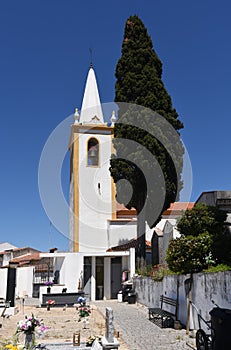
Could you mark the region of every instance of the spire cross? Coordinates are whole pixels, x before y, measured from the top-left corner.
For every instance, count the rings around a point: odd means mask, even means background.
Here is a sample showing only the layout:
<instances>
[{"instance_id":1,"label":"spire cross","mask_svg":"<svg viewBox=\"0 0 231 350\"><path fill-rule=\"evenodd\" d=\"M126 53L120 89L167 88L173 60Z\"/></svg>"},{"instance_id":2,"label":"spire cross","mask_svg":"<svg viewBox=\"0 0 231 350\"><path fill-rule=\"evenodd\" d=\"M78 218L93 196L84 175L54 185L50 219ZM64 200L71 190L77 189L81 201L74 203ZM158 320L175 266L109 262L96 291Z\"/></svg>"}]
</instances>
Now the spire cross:
<instances>
[{"instance_id":1,"label":"spire cross","mask_svg":"<svg viewBox=\"0 0 231 350\"><path fill-rule=\"evenodd\" d=\"M92 48L89 48L90 54L90 67L92 68L93 67L92 60Z\"/></svg>"}]
</instances>

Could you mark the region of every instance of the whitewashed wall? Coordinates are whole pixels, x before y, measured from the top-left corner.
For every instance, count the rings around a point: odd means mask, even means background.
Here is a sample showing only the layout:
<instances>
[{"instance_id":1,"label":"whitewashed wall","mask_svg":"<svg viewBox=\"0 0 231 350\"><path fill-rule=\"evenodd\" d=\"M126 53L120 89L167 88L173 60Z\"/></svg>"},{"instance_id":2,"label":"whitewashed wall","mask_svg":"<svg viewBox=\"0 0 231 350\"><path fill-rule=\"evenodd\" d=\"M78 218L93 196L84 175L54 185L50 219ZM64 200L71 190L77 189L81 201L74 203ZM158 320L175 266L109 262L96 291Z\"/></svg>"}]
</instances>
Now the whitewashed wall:
<instances>
[{"instance_id":1,"label":"whitewashed wall","mask_svg":"<svg viewBox=\"0 0 231 350\"><path fill-rule=\"evenodd\" d=\"M109 169L111 153L111 140L110 129L95 133L92 129L90 133L84 133L79 135L79 187L81 190L79 194L79 252L104 251L108 248L107 243L107 220L112 217L112 180ZM87 166L87 146L88 142L91 137L97 138L99 145L99 159L100 165L96 167L97 166Z\"/></svg>"},{"instance_id":2,"label":"whitewashed wall","mask_svg":"<svg viewBox=\"0 0 231 350\"><path fill-rule=\"evenodd\" d=\"M25 295L27 295L30 297L32 297L33 289L33 274L34 268L33 266L29 266L27 267L23 267L17 268L16 275L16 286L15 295L21 297Z\"/></svg>"},{"instance_id":3,"label":"whitewashed wall","mask_svg":"<svg viewBox=\"0 0 231 350\"><path fill-rule=\"evenodd\" d=\"M66 289L67 287L67 292L71 293L72 292L76 292L78 289L79 278L83 275L83 255L79 253L80 254L72 253L68 253L65 255L65 259L60 259L56 258L55 262L57 263L57 269L55 264L54 269L55 270L60 270L60 284L64 284Z\"/></svg>"},{"instance_id":4,"label":"whitewashed wall","mask_svg":"<svg viewBox=\"0 0 231 350\"><path fill-rule=\"evenodd\" d=\"M112 247L123 244L130 240L135 238L137 234L137 221L133 221L129 222L129 221L116 220L114 221L109 221L108 226L108 241L107 243L108 247Z\"/></svg>"},{"instance_id":5,"label":"whitewashed wall","mask_svg":"<svg viewBox=\"0 0 231 350\"><path fill-rule=\"evenodd\" d=\"M211 273L203 273L193 274L192 301L201 313L202 317L209 321L210 318L209 311L211 311L214 306L210 300L214 300L221 308L231 309L231 271L225 271L227 272ZM161 294L165 295L174 299L178 296L179 303L178 318L185 326L187 322L187 302L185 288L185 281L190 275L172 275L170 276L165 276L162 282L154 282L151 278L137 277L133 279L134 283L134 287L137 294L137 301L149 307L159 307L160 305L159 299ZM190 324L192 329L198 329L198 323L197 312L191 307L191 319Z\"/></svg>"},{"instance_id":6,"label":"whitewashed wall","mask_svg":"<svg viewBox=\"0 0 231 350\"><path fill-rule=\"evenodd\" d=\"M0 269L0 298L4 298L5 300L6 296L6 292L7 280L7 275L8 269L4 268L5 269Z\"/></svg>"}]
</instances>

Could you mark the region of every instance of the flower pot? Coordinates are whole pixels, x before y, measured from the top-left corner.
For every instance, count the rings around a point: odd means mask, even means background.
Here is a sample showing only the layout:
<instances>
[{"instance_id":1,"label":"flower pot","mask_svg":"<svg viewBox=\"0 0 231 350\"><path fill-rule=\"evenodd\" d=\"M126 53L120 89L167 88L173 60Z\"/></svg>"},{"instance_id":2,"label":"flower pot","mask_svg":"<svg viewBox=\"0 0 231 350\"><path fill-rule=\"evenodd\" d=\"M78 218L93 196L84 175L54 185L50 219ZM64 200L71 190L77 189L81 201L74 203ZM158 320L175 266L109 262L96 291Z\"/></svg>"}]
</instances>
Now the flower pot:
<instances>
[{"instance_id":1,"label":"flower pot","mask_svg":"<svg viewBox=\"0 0 231 350\"><path fill-rule=\"evenodd\" d=\"M33 349L35 342L35 337L34 333L26 333L25 338L24 349L31 350Z\"/></svg>"},{"instance_id":2,"label":"flower pot","mask_svg":"<svg viewBox=\"0 0 231 350\"><path fill-rule=\"evenodd\" d=\"M47 305L47 311L50 311L50 305Z\"/></svg>"}]
</instances>

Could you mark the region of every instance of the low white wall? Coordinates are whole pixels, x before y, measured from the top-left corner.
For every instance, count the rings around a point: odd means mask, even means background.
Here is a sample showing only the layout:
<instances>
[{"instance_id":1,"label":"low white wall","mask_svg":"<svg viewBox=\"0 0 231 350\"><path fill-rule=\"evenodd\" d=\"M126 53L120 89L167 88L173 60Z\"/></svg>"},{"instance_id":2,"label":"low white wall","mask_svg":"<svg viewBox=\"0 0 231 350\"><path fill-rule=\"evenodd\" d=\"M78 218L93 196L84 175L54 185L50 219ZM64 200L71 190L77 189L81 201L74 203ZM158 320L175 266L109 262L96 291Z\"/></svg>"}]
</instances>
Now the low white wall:
<instances>
[{"instance_id":1,"label":"low white wall","mask_svg":"<svg viewBox=\"0 0 231 350\"><path fill-rule=\"evenodd\" d=\"M33 289L33 276L34 268L33 266L29 266L27 267L23 267L17 268L16 275L16 285L15 296L21 297L26 295L30 297L32 297Z\"/></svg>"},{"instance_id":2,"label":"low white wall","mask_svg":"<svg viewBox=\"0 0 231 350\"><path fill-rule=\"evenodd\" d=\"M210 320L209 310L210 312L214 306L211 300L213 300L222 308L231 309L231 271L225 271L227 272L211 273L203 273L193 274L192 293L192 301L196 306L204 319ZM182 324L186 325L187 321L187 303L185 285L185 280L191 276L188 275L173 275L169 276L165 276L162 282L156 282L150 278L140 277L135 277L133 280L135 290L137 294L137 301L149 307L159 307L160 305L159 299L161 294L162 294L174 299L178 298L179 303L178 316L178 320L180 320ZM198 323L197 312L191 307L191 313L190 326L193 330L198 328Z\"/></svg>"},{"instance_id":3,"label":"low white wall","mask_svg":"<svg viewBox=\"0 0 231 350\"><path fill-rule=\"evenodd\" d=\"M83 274L83 254L79 253L80 254L72 253L66 253L64 261L63 259L62 265L60 269L60 284L63 284L69 293L78 291L79 280Z\"/></svg>"},{"instance_id":4,"label":"low white wall","mask_svg":"<svg viewBox=\"0 0 231 350\"><path fill-rule=\"evenodd\" d=\"M0 298L4 298L5 300L6 296L7 280L7 273L8 269L6 268L2 269L0 269Z\"/></svg>"},{"instance_id":5,"label":"low white wall","mask_svg":"<svg viewBox=\"0 0 231 350\"><path fill-rule=\"evenodd\" d=\"M33 287L33 267L22 267L16 269L16 281L15 296L17 296L21 297L26 294L30 297L32 297ZM9 269L5 268L4 269L0 269L0 297L5 299L6 297L7 283L7 278L8 270Z\"/></svg>"}]
</instances>

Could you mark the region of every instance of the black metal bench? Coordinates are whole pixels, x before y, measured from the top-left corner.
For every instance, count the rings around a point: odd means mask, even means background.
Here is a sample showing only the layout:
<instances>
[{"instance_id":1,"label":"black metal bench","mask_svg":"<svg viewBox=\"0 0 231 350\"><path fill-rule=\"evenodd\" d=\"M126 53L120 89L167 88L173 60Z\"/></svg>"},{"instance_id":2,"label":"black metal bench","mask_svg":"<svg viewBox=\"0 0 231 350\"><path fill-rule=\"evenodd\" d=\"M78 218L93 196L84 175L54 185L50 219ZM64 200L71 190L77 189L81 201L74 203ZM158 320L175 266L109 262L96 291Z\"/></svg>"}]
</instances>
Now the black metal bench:
<instances>
[{"instance_id":1,"label":"black metal bench","mask_svg":"<svg viewBox=\"0 0 231 350\"><path fill-rule=\"evenodd\" d=\"M149 308L149 320L161 328L173 328L174 326L174 318L176 321L177 315L177 310L178 304L177 300L161 295L160 297L161 307L159 308ZM166 310L166 306L165 308L164 305L169 305L171 310Z\"/></svg>"}]
</instances>

